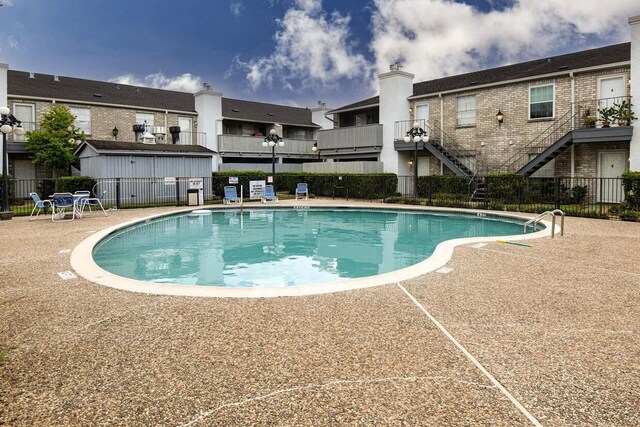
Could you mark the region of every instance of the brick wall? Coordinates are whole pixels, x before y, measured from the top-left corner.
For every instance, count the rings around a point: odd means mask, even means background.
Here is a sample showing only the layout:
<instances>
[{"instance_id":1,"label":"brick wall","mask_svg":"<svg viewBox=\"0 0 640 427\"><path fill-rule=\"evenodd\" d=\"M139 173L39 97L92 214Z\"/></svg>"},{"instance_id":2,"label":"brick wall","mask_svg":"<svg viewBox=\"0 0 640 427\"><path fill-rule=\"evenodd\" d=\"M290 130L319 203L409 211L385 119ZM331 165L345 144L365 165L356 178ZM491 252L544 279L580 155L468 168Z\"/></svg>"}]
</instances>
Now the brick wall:
<instances>
[{"instance_id":1,"label":"brick wall","mask_svg":"<svg viewBox=\"0 0 640 427\"><path fill-rule=\"evenodd\" d=\"M483 165L493 167L506 161L548 128L561 121L571 109L571 80L568 74L563 76L517 83L496 87L484 88L451 94L444 94L442 101L444 108L443 130L457 141L462 148L476 151L478 162ZM575 74L575 103L591 102L595 106L595 100L603 96L598 93L598 79L607 76L623 75L626 83L630 74L629 66ZM554 119L529 120L529 87L553 83L555 90ZM595 176L597 165L597 151L610 149L610 144L586 144L575 149L575 165L576 176ZM476 95L476 125L464 127L457 126L457 96ZM441 101L438 95L413 101L413 108L417 104L429 102L430 122L439 124L441 115ZM556 175L568 175L570 171L570 151L568 150L556 160ZM499 126L495 116L499 109L504 115L504 122ZM432 171L439 170L439 162L433 157L430 162ZM616 147L628 150L628 144L615 144ZM596 114L595 107L591 114Z\"/></svg>"},{"instance_id":2,"label":"brick wall","mask_svg":"<svg viewBox=\"0 0 640 427\"><path fill-rule=\"evenodd\" d=\"M119 131L117 139L120 141L135 141L135 135L132 128L136 121L136 113L154 114L154 126L165 127L165 113L140 109L135 109L123 107L115 107L96 105L88 105L68 103L59 103L70 107L87 108L91 110L91 134L86 137L90 139L109 140L115 140L111 132L116 126ZM13 103L17 102L27 104L35 105L35 121L39 124L42 120L44 115L52 106L52 102L42 101L37 101L25 99L14 98L9 100L10 107L13 108ZM187 114L180 114L169 112L167 116L165 141L170 141L169 127L174 126L178 126L178 117L188 117L192 118L193 132L197 131L196 121L197 117L195 113L191 115Z\"/></svg>"}]
</instances>

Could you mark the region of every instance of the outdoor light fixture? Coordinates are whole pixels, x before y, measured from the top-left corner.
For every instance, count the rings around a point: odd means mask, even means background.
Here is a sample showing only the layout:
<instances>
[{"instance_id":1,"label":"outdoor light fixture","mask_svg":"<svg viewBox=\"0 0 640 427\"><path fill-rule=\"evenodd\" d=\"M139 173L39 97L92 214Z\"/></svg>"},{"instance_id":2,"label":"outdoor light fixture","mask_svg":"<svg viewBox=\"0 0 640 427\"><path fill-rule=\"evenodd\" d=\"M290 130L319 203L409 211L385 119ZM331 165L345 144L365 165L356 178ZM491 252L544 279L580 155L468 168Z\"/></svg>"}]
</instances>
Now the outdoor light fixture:
<instances>
[{"instance_id":1,"label":"outdoor light fixture","mask_svg":"<svg viewBox=\"0 0 640 427\"><path fill-rule=\"evenodd\" d=\"M500 109L496 115L496 120L498 121L499 127L503 122L504 118L503 114Z\"/></svg>"},{"instance_id":2,"label":"outdoor light fixture","mask_svg":"<svg viewBox=\"0 0 640 427\"><path fill-rule=\"evenodd\" d=\"M112 129L112 134L114 138L117 138L119 131L117 128L118 127L114 127L113 131Z\"/></svg>"},{"instance_id":3,"label":"outdoor light fixture","mask_svg":"<svg viewBox=\"0 0 640 427\"><path fill-rule=\"evenodd\" d=\"M422 142L427 143L429 140L429 130L428 125L425 126L427 130L422 129L416 120L410 130L406 132L406 136L404 138L404 142L408 143L412 141L414 142L414 161L415 165L414 182L414 197L417 198L418 196L418 155L417 150L418 142Z\"/></svg>"},{"instance_id":4,"label":"outdoor light fixture","mask_svg":"<svg viewBox=\"0 0 640 427\"><path fill-rule=\"evenodd\" d=\"M316 141L313 145L312 150L315 154L316 152L319 160L320 158L320 150L317 145L317 143Z\"/></svg>"},{"instance_id":5,"label":"outdoor light fixture","mask_svg":"<svg viewBox=\"0 0 640 427\"><path fill-rule=\"evenodd\" d=\"M13 218L9 207L8 182L8 163L7 140L7 134L13 132L19 136L24 134L24 130L21 125L21 122L12 115L9 107L5 106L0 107L0 131L2 132L3 140L3 149L2 153L3 167L2 171L3 175L2 186L2 212L0 215L0 219L5 220Z\"/></svg>"},{"instance_id":6,"label":"outdoor light fixture","mask_svg":"<svg viewBox=\"0 0 640 427\"><path fill-rule=\"evenodd\" d=\"M275 149L276 145L280 146L280 147L284 146L284 142L283 142L281 137L277 135L275 129L271 129L268 134L264 139L263 144L262 142L263 147L267 147L267 146L271 147L272 151L272 176L275 181Z\"/></svg>"}]
</instances>

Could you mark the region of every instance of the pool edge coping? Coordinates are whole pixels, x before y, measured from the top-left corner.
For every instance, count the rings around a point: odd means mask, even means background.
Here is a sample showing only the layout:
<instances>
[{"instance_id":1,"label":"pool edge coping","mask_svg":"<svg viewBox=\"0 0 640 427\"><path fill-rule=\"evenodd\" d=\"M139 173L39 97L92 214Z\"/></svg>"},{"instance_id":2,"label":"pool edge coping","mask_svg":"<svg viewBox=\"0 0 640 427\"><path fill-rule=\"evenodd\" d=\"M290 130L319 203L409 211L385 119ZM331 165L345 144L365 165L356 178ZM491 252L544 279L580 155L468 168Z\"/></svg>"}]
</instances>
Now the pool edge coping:
<instances>
[{"instance_id":1,"label":"pool edge coping","mask_svg":"<svg viewBox=\"0 0 640 427\"><path fill-rule=\"evenodd\" d=\"M233 287L167 284L142 281L119 276L102 269L95 262L92 256L93 248L103 239L119 229L158 218L204 209L219 211L240 208L223 206L196 206L132 219L96 232L79 243L73 250L70 257L71 266L78 275L91 282L104 286L132 292L159 295L203 297L238 298L259 298L293 296L306 296L338 292L393 284L433 272L444 266L452 258L455 247L484 242L495 242L499 240L508 240L513 241L535 239L550 236L552 224L548 221L539 221L545 225L545 229L532 233L507 236L493 236L451 239L438 244L432 254L426 260L402 269L378 275L316 284L275 287ZM324 205L295 205L279 206L267 205L246 207L245 209L318 208L322 209L343 208L382 210L410 210L418 212L447 212L488 215L507 218L526 220L534 217L478 210L420 206L415 205L386 207L335 203ZM560 232L560 226L556 225L556 233Z\"/></svg>"}]
</instances>

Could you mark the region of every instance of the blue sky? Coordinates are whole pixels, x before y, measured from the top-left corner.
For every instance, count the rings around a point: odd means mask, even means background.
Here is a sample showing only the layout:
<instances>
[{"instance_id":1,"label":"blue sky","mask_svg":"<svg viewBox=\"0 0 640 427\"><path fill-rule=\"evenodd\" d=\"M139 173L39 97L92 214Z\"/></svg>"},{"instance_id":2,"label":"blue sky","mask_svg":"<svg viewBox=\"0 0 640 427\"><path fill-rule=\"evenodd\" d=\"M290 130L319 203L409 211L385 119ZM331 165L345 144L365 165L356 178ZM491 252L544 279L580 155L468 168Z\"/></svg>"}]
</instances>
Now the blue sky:
<instances>
[{"instance_id":1,"label":"blue sky","mask_svg":"<svg viewBox=\"0 0 640 427\"><path fill-rule=\"evenodd\" d=\"M629 40L628 16L640 15L640 0L612 0L604 8L599 0L470 0L466 1L432 0L215 0L202 1L128 0L0 0L0 62L8 63L11 69L192 91L207 83L228 97L312 107L320 100L335 108L376 94L376 74L388 70L389 64L400 60L405 70L416 74L416 81L621 42Z\"/></svg>"}]
</instances>

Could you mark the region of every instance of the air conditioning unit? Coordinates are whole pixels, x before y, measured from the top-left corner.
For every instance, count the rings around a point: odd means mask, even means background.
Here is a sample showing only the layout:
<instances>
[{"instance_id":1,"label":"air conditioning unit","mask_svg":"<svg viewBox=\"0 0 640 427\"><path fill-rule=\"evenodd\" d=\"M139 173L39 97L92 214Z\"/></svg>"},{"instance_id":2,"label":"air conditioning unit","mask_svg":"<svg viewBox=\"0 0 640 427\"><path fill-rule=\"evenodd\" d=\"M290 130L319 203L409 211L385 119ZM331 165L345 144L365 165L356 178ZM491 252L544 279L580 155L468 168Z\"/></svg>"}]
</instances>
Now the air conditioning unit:
<instances>
[{"instance_id":1,"label":"air conditioning unit","mask_svg":"<svg viewBox=\"0 0 640 427\"><path fill-rule=\"evenodd\" d=\"M157 136L160 135L166 135L166 131L165 127L161 126L157 126L153 128L153 132L152 133Z\"/></svg>"}]
</instances>

